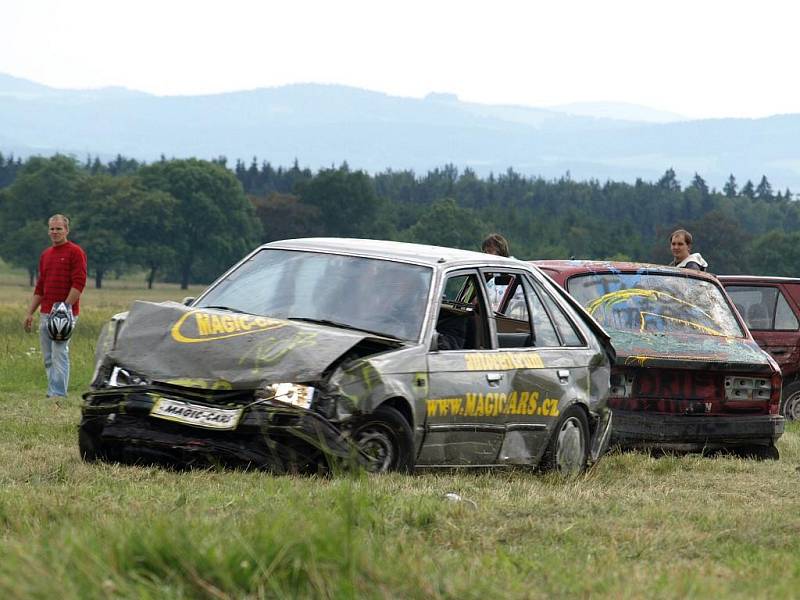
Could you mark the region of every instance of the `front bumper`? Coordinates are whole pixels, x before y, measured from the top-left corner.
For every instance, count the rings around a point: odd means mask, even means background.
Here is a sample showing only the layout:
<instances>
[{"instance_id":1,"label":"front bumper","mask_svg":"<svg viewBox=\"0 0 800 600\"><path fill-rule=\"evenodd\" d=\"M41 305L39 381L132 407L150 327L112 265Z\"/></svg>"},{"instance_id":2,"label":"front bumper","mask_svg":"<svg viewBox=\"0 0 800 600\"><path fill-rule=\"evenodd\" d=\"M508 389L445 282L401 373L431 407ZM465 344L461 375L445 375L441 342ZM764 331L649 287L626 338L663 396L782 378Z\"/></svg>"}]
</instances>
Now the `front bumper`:
<instances>
[{"instance_id":1,"label":"front bumper","mask_svg":"<svg viewBox=\"0 0 800 600\"><path fill-rule=\"evenodd\" d=\"M263 468L279 472L314 470L328 466L331 460L353 458L358 453L341 430L319 413L268 401L254 402L243 393L238 399L231 397L224 407L246 406L235 430L216 430L178 423L151 416L150 412L158 396L141 390L112 390L85 394L80 427L82 445L91 444L99 455L124 462L150 462L189 466L215 464ZM204 401L172 394L172 398L197 404ZM219 408L219 404L206 399L205 404Z\"/></svg>"},{"instance_id":2,"label":"front bumper","mask_svg":"<svg viewBox=\"0 0 800 600\"><path fill-rule=\"evenodd\" d=\"M629 447L644 446L655 446L673 449L697 450L755 445L768 446L774 445L784 432L784 417L777 415L748 415L726 416L674 415L619 410L615 408L611 443Z\"/></svg>"}]
</instances>

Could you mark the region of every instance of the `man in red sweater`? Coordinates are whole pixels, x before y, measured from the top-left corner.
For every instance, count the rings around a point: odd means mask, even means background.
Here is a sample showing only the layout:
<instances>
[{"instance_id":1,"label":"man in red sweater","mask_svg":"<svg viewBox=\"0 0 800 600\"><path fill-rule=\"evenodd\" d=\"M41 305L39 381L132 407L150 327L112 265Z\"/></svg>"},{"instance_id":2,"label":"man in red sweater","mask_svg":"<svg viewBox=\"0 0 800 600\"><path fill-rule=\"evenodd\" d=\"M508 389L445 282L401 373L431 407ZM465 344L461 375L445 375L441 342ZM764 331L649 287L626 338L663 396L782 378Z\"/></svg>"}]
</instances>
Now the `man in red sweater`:
<instances>
[{"instance_id":1,"label":"man in red sweater","mask_svg":"<svg viewBox=\"0 0 800 600\"><path fill-rule=\"evenodd\" d=\"M54 304L64 302L72 308L73 315L77 318L80 310L79 300L86 284L87 272L87 264L85 252L75 243L68 241L69 220L65 215L57 214L49 218L49 235L53 245L42 252L39 262L39 274L31 302L24 323L24 331L31 332L34 312L40 307L40 340L48 382L47 397L66 397L69 378L69 340L57 341L51 340L47 330L47 317Z\"/></svg>"}]
</instances>

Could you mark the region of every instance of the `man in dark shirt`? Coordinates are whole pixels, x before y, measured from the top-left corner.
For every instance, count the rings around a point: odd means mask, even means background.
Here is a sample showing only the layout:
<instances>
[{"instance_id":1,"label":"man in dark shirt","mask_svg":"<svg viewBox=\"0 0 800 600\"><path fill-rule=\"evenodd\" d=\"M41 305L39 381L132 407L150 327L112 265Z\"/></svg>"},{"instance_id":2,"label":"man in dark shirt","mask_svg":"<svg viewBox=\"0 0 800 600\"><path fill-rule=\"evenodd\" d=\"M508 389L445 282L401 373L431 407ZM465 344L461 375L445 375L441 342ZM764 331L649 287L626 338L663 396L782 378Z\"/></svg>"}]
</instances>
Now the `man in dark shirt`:
<instances>
[{"instance_id":1,"label":"man in dark shirt","mask_svg":"<svg viewBox=\"0 0 800 600\"><path fill-rule=\"evenodd\" d=\"M87 264L85 252L75 243L68 241L69 220L65 215L57 214L49 218L49 234L52 245L41 253L39 264L39 275L29 308L23 323L25 331L31 332L34 312L40 307L40 340L48 382L47 397L66 397L69 379L69 340L55 341L50 338L47 329L47 317L54 304L64 301L71 309L76 318L80 311L79 300L85 286L87 274Z\"/></svg>"}]
</instances>

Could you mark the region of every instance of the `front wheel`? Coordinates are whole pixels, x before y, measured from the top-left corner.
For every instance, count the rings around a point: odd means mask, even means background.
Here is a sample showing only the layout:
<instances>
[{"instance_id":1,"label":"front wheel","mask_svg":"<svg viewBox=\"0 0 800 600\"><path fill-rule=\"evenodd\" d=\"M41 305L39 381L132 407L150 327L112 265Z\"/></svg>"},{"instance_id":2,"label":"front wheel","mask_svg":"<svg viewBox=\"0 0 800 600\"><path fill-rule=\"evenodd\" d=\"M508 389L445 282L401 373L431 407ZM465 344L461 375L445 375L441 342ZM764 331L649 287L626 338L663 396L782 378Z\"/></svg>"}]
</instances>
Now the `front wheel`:
<instances>
[{"instance_id":1,"label":"front wheel","mask_svg":"<svg viewBox=\"0 0 800 600\"><path fill-rule=\"evenodd\" d=\"M580 407L572 406L563 412L554 429L542 462L542 468L546 471L554 471L563 475L569 475L581 473L586 469L588 463L589 443L589 430L586 414Z\"/></svg>"},{"instance_id":2,"label":"front wheel","mask_svg":"<svg viewBox=\"0 0 800 600\"><path fill-rule=\"evenodd\" d=\"M795 421L800 420L800 382L793 382L793 383L785 387L783 391L783 397L781 405L781 412L787 421Z\"/></svg>"},{"instance_id":3,"label":"front wheel","mask_svg":"<svg viewBox=\"0 0 800 600\"><path fill-rule=\"evenodd\" d=\"M409 472L413 466L413 434L410 426L400 412L389 406L381 406L373 413L365 416L358 426L353 430L352 437L359 451L362 464L368 472L379 473L394 471Z\"/></svg>"}]
</instances>

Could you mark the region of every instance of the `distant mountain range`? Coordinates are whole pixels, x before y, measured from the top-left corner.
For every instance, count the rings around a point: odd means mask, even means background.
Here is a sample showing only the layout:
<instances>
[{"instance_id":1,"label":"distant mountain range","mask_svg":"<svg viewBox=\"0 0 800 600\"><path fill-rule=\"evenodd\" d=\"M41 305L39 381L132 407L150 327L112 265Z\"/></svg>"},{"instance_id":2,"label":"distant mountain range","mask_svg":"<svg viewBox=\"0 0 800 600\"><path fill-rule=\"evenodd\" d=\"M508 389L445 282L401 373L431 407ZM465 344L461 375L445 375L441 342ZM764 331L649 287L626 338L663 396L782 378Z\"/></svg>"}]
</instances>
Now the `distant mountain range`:
<instances>
[{"instance_id":1,"label":"distant mountain range","mask_svg":"<svg viewBox=\"0 0 800 600\"><path fill-rule=\"evenodd\" d=\"M685 185L697 171L712 186L720 187L732 172L741 186L749 178L755 183L765 174L776 191L788 187L800 192L800 113L759 119L721 119L689 120L678 115L634 105L616 103L584 103L545 108L467 103L450 94L431 94L422 99L400 97L339 85L300 84L202 96L158 96L116 87L87 90L57 89L0 73L0 152L6 155L69 153L80 159L90 155L108 159L118 154L151 162L161 156L241 159L248 162L254 157L287 167L295 161L314 169L343 163L371 171L412 169L419 173L450 163L472 168L481 175L503 172L510 167L523 174L554 178L570 173L573 179L656 180L671 166Z\"/></svg>"}]
</instances>

